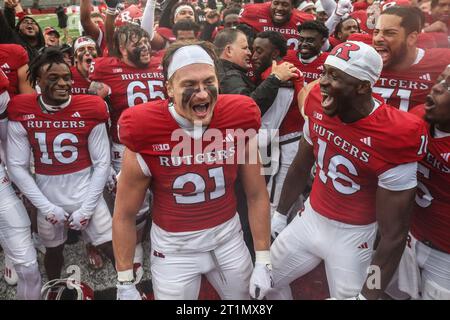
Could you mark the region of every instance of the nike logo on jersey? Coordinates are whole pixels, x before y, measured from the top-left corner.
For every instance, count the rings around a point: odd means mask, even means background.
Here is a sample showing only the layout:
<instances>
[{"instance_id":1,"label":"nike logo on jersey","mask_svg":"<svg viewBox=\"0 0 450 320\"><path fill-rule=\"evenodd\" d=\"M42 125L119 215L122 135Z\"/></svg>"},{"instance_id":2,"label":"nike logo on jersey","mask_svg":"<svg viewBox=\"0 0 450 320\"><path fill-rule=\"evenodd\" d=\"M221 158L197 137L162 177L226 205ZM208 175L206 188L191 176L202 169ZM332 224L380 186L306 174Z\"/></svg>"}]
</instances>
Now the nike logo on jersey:
<instances>
[{"instance_id":1,"label":"nike logo on jersey","mask_svg":"<svg viewBox=\"0 0 450 320\"><path fill-rule=\"evenodd\" d=\"M367 137L365 138L361 138L360 141L369 146L371 146L371 137Z\"/></svg>"},{"instance_id":2,"label":"nike logo on jersey","mask_svg":"<svg viewBox=\"0 0 450 320\"><path fill-rule=\"evenodd\" d=\"M79 112L76 112L72 114L71 117L81 117L81 116Z\"/></svg>"},{"instance_id":3,"label":"nike logo on jersey","mask_svg":"<svg viewBox=\"0 0 450 320\"><path fill-rule=\"evenodd\" d=\"M424 74L420 76L419 75L419 79L429 81L431 81L431 78L429 73L425 73L427 74Z\"/></svg>"},{"instance_id":4,"label":"nike logo on jersey","mask_svg":"<svg viewBox=\"0 0 450 320\"><path fill-rule=\"evenodd\" d=\"M447 163L449 160L450 156L450 152L448 153L441 153L440 155Z\"/></svg>"}]
</instances>

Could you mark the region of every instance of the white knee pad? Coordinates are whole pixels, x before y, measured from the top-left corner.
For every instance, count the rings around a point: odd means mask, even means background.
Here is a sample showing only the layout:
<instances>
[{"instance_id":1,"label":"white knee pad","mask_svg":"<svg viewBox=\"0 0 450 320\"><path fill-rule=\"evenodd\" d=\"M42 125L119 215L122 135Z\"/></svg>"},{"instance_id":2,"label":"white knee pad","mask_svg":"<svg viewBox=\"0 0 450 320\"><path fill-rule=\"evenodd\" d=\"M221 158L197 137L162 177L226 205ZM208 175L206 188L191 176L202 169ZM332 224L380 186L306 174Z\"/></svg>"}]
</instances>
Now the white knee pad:
<instances>
[{"instance_id":1,"label":"white knee pad","mask_svg":"<svg viewBox=\"0 0 450 320\"><path fill-rule=\"evenodd\" d=\"M18 275L17 299L22 300L40 300L41 282L41 276L39 270L37 261L33 262L28 264L16 264L15 268Z\"/></svg>"},{"instance_id":2,"label":"white knee pad","mask_svg":"<svg viewBox=\"0 0 450 320\"><path fill-rule=\"evenodd\" d=\"M422 299L425 300L450 300L450 290L448 290L439 285L435 282L429 279L424 279L423 283L422 294Z\"/></svg>"}]
</instances>

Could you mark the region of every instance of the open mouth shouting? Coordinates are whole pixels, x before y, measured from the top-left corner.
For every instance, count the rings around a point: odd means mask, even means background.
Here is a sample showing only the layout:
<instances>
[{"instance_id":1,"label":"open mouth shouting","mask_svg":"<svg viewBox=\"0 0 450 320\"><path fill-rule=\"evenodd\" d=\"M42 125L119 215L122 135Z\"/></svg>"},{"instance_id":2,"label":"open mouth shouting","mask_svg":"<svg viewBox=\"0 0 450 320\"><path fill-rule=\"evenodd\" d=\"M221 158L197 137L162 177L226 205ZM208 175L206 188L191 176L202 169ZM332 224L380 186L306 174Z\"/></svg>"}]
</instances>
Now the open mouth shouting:
<instances>
[{"instance_id":1,"label":"open mouth shouting","mask_svg":"<svg viewBox=\"0 0 450 320\"><path fill-rule=\"evenodd\" d=\"M428 112L436 108L436 105L434 100L432 96L430 95L428 95L425 100L425 104L424 104L426 112Z\"/></svg>"},{"instance_id":2,"label":"open mouth shouting","mask_svg":"<svg viewBox=\"0 0 450 320\"><path fill-rule=\"evenodd\" d=\"M326 114L331 114L334 109L334 98L328 94L329 93L324 90L321 90L322 99L322 103L321 104L323 109Z\"/></svg>"},{"instance_id":3,"label":"open mouth shouting","mask_svg":"<svg viewBox=\"0 0 450 320\"><path fill-rule=\"evenodd\" d=\"M204 119L209 113L210 107L210 103L202 103L200 104L195 104L192 106L192 110L194 111L196 117L200 119Z\"/></svg>"},{"instance_id":4,"label":"open mouth shouting","mask_svg":"<svg viewBox=\"0 0 450 320\"><path fill-rule=\"evenodd\" d=\"M388 48L384 46L374 46L374 48L378 53L381 57L384 65L387 61L388 62L391 56L391 52L390 52L389 48Z\"/></svg>"}]
</instances>

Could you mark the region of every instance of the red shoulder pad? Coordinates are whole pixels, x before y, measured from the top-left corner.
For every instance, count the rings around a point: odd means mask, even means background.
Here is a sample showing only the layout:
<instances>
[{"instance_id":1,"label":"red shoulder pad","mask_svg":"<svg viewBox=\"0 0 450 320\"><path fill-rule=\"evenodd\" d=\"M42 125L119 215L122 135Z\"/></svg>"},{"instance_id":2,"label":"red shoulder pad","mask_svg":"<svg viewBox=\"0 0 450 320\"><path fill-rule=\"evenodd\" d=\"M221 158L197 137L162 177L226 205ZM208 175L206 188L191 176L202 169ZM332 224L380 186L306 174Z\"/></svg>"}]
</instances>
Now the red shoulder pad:
<instances>
[{"instance_id":1,"label":"red shoulder pad","mask_svg":"<svg viewBox=\"0 0 450 320\"><path fill-rule=\"evenodd\" d=\"M261 112L255 101L251 98L243 95L225 94L219 96L211 125L215 127L220 127L230 129L240 129L247 130L252 129L258 131L261 125Z\"/></svg>"},{"instance_id":2,"label":"red shoulder pad","mask_svg":"<svg viewBox=\"0 0 450 320\"><path fill-rule=\"evenodd\" d=\"M76 104L76 108L78 112L82 112L83 118L90 119L96 121L100 123L107 122L109 118L109 114L107 106L105 101L101 97L93 95L72 95L72 100L71 104Z\"/></svg>"},{"instance_id":3,"label":"red shoulder pad","mask_svg":"<svg viewBox=\"0 0 450 320\"><path fill-rule=\"evenodd\" d=\"M386 108L387 116L390 120L390 128L395 128L395 130L390 129L385 131L384 141L390 141L382 145L381 148L384 149L380 154L387 155L387 161L394 164L402 164L421 160L426 154L426 149L428 136L427 129L427 123L416 115L402 111L384 104Z\"/></svg>"},{"instance_id":4,"label":"red shoulder pad","mask_svg":"<svg viewBox=\"0 0 450 320\"><path fill-rule=\"evenodd\" d=\"M2 93L7 90L9 86L9 82L8 78L0 68L0 93Z\"/></svg>"},{"instance_id":5,"label":"red shoulder pad","mask_svg":"<svg viewBox=\"0 0 450 320\"><path fill-rule=\"evenodd\" d=\"M13 97L10 101L8 105L8 119L12 121L20 121L27 120L23 117L34 112L33 109L37 103L37 94L21 94Z\"/></svg>"},{"instance_id":6,"label":"red shoulder pad","mask_svg":"<svg viewBox=\"0 0 450 320\"><path fill-rule=\"evenodd\" d=\"M95 60L91 63L91 65L89 69L89 80L93 81L97 81L101 82L105 75L111 73L111 70L112 66L117 58L113 57L100 57L100 58L93 59Z\"/></svg>"}]
</instances>

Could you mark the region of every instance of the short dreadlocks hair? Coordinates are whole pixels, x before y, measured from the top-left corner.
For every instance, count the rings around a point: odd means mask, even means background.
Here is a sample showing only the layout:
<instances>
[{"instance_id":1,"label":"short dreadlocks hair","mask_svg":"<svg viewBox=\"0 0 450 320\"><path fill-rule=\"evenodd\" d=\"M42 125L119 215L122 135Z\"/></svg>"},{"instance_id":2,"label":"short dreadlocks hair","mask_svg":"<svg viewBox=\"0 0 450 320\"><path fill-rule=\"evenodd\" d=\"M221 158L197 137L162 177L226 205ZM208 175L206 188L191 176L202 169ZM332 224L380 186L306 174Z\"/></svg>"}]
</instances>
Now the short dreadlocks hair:
<instances>
[{"instance_id":1,"label":"short dreadlocks hair","mask_svg":"<svg viewBox=\"0 0 450 320\"><path fill-rule=\"evenodd\" d=\"M70 69L70 66L65 62L63 53L61 52L59 48L55 47L56 48L48 47L50 48L45 48L30 62L27 78L33 87L35 86L44 66L48 65L47 70L51 68L55 64L66 64Z\"/></svg>"}]
</instances>

